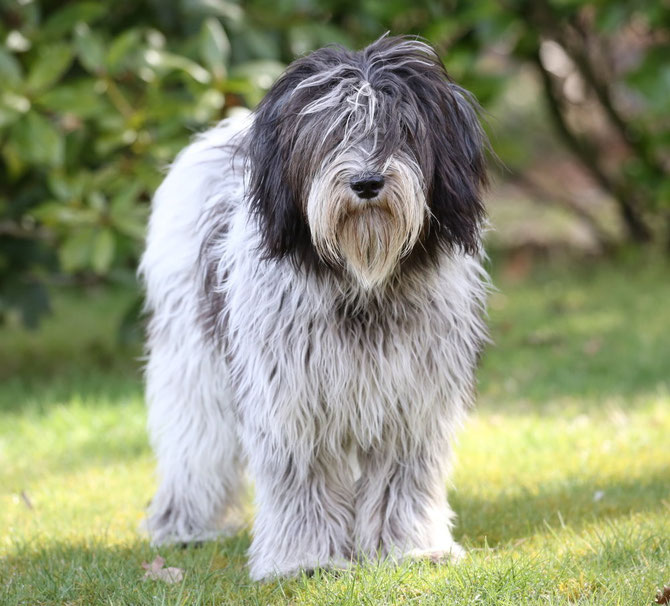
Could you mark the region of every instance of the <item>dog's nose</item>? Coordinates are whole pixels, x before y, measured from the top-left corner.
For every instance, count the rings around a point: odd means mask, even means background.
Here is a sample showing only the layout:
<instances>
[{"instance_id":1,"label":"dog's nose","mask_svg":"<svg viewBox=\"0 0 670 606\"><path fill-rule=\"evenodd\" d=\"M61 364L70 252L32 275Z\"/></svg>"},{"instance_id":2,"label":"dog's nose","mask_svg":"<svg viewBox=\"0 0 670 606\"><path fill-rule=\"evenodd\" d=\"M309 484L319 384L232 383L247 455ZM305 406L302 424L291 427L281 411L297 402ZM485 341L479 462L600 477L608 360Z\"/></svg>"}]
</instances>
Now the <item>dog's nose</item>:
<instances>
[{"instance_id":1,"label":"dog's nose","mask_svg":"<svg viewBox=\"0 0 670 606\"><path fill-rule=\"evenodd\" d=\"M368 174L353 178L350 182L351 189L362 199L370 199L378 195L384 185L384 177L379 174Z\"/></svg>"}]
</instances>

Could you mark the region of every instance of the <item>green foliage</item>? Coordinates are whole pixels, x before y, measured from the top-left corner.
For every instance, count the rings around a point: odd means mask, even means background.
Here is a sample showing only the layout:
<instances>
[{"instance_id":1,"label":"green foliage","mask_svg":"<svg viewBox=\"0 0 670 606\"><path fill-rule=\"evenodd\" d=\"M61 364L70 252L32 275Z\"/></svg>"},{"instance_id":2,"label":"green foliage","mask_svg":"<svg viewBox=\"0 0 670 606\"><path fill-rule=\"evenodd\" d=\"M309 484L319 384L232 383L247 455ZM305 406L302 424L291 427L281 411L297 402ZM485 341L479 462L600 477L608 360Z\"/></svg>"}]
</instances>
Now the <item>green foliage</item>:
<instances>
[{"instance_id":1,"label":"green foliage","mask_svg":"<svg viewBox=\"0 0 670 606\"><path fill-rule=\"evenodd\" d=\"M132 280L151 196L161 178L161 172L192 135L240 107L253 107L290 60L330 42L359 48L385 32L423 35L437 46L454 78L475 93L489 111L494 147L514 174L552 146L547 116L536 108L538 94L557 105L553 116L568 145L604 189L617 199L633 234L645 240L665 232L670 196L667 108L670 86L666 57L670 16L665 4L646 0L637 3L578 0L449 1L253 0L121 1L0 0L0 321L10 308L18 308L30 324L48 307L44 284L57 275L81 279ZM566 78L550 74L544 92L525 78L529 70L545 70L538 54L545 41L554 41L571 57L574 72L588 89L584 102L565 98ZM591 122L609 124L607 132L580 127L579 112L598 117ZM627 60L614 70L606 50L615 50Z\"/></svg>"},{"instance_id":2,"label":"green foliage","mask_svg":"<svg viewBox=\"0 0 670 606\"><path fill-rule=\"evenodd\" d=\"M0 176L4 186L0 192L0 318L11 306L21 309L27 322L35 324L40 311L47 310L43 281L56 271L80 278L131 279L143 237L148 207L147 203L161 179L161 172L193 134L223 117L224 108L255 103L284 66L239 63L235 69L243 76L229 77L231 44L220 20L208 13L220 13L222 5L194 1L178 12L155 9L150 2L120 7L115 2L72 2L67 4L22 2L2 6L0 74L4 83L0 97ZM187 20L179 27L155 28L153 22L179 23L183 16Z\"/></svg>"}]
</instances>

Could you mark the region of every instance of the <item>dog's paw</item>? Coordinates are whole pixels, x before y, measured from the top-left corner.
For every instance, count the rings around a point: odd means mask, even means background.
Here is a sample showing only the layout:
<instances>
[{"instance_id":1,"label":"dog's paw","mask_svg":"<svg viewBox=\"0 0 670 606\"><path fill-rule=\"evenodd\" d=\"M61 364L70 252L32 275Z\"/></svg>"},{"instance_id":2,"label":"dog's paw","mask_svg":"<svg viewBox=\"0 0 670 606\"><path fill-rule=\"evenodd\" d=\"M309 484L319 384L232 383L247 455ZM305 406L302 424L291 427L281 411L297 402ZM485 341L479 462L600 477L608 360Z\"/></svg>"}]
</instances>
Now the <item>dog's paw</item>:
<instances>
[{"instance_id":1,"label":"dog's paw","mask_svg":"<svg viewBox=\"0 0 670 606\"><path fill-rule=\"evenodd\" d=\"M465 550L457 543L453 542L446 549L414 549L403 554L403 559L428 561L435 564L457 563L463 560L465 556Z\"/></svg>"},{"instance_id":2,"label":"dog's paw","mask_svg":"<svg viewBox=\"0 0 670 606\"><path fill-rule=\"evenodd\" d=\"M181 542L176 544L179 548L183 550L192 549L198 549L203 548L204 542L200 540L195 540L197 541Z\"/></svg>"},{"instance_id":3,"label":"dog's paw","mask_svg":"<svg viewBox=\"0 0 670 606\"><path fill-rule=\"evenodd\" d=\"M241 528L236 524L231 524L216 528L201 528L188 518L179 516L151 515L140 523L140 532L149 536L151 544L155 546L174 544L181 548L200 547L204 543L233 535Z\"/></svg>"},{"instance_id":4,"label":"dog's paw","mask_svg":"<svg viewBox=\"0 0 670 606\"><path fill-rule=\"evenodd\" d=\"M267 566L251 563L250 568L250 577L255 581L269 582L278 578L296 577L303 574L311 578L317 569L323 571L335 574L348 570L352 565L352 561L344 558L332 558L322 563L318 562L285 562L281 565Z\"/></svg>"}]
</instances>

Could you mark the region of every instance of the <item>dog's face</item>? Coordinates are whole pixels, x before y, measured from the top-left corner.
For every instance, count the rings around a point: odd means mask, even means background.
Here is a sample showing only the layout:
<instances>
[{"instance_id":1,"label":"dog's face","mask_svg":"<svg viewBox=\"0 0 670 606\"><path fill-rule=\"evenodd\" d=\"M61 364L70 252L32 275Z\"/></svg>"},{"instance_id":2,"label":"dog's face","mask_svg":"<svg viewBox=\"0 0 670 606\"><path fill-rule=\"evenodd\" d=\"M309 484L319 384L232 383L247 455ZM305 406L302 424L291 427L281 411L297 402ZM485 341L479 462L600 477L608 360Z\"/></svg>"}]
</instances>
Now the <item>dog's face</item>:
<instances>
[{"instance_id":1,"label":"dog's face","mask_svg":"<svg viewBox=\"0 0 670 606\"><path fill-rule=\"evenodd\" d=\"M337 47L324 48L294 62L272 88L257 109L248 142L250 166L250 204L257 217L267 255L276 258L291 256L296 263L346 269L365 289L383 284L403 262L428 260L438 250L460 248L472 254L478 250L480 225L484 212L480 193L486 179L482 148L484 138L468 94L450 80L435 51L425 43L409 39L384 37L358 53Z\"/></svg>"}]
</instances>

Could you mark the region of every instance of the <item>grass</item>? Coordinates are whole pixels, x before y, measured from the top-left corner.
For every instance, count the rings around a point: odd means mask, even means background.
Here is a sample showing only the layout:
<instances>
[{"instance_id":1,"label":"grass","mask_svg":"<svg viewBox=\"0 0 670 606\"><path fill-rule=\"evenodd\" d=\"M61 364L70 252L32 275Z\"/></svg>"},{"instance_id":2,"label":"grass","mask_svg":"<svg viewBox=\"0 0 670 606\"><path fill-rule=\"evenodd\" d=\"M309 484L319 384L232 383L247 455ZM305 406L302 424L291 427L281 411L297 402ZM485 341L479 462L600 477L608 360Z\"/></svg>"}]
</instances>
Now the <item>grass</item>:
<instances>
[{"instance_id":1,"label":"grass","mask_svg":"<svg viewBox=\"0 0 670 606\"><path fill-rule=\"evenodd\" d=\"M366 563L340 574L317 572L315 576L264 584L251 583L244 568L249 532L197 549L151 548L137 528L154 487L153 464L144 429L144 412L136 349L119 350L114 341L115 326L133 294L126 292L61 293L55 300L55 314L37 334L26 333L17 327L2 328L0 343L0 604L320 604L643 605L652 603L656 588L670 582L670 265L659 260L636 259L569 266L538 266L527 276L503 269L495 279L500 290L491 299L491 325L496 345L486 353L481 370L479 406L461 435L449 498L459 517L454 534L469 551L465 562L457 565ZM169 565L185 569L184 582L173 585L143 580L142 562L150 562L159 552Z\"/></svg>"}]
</instances>

